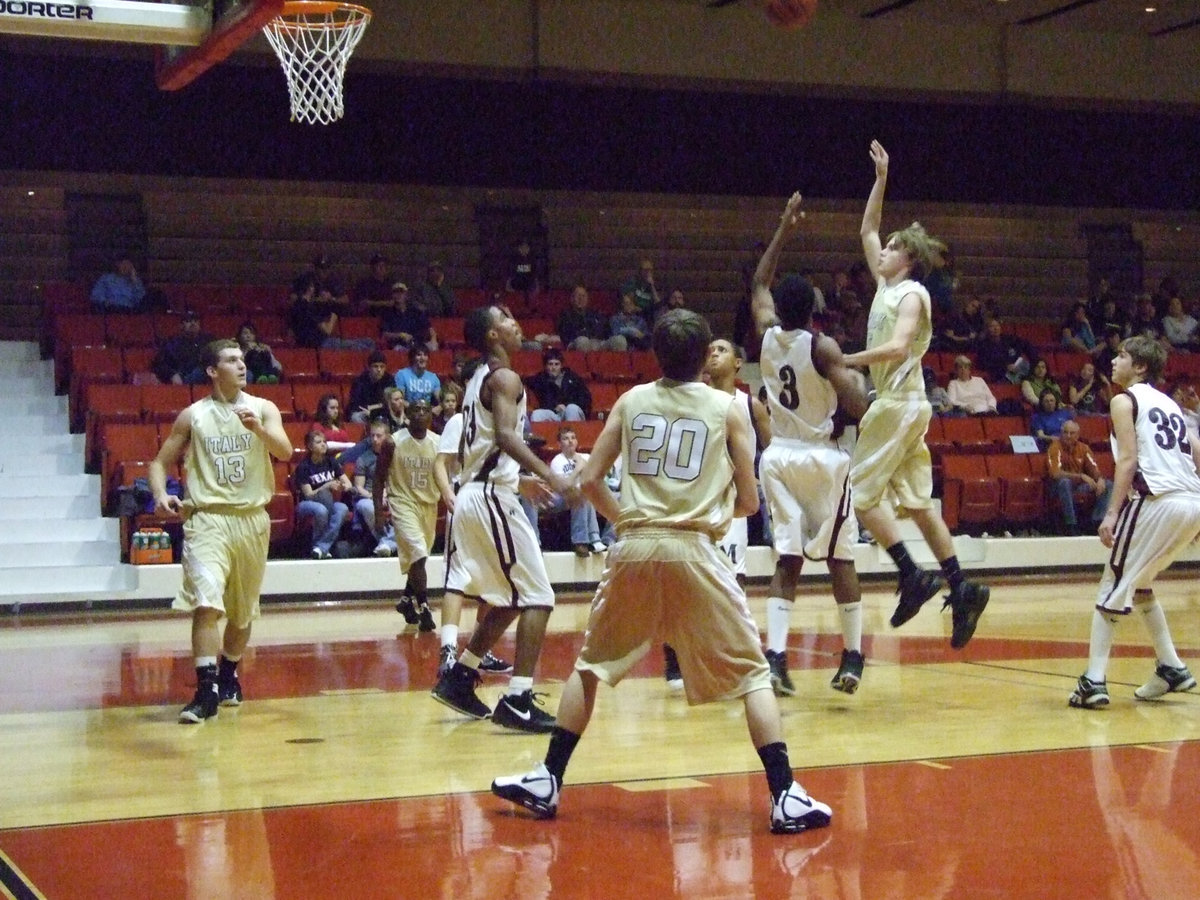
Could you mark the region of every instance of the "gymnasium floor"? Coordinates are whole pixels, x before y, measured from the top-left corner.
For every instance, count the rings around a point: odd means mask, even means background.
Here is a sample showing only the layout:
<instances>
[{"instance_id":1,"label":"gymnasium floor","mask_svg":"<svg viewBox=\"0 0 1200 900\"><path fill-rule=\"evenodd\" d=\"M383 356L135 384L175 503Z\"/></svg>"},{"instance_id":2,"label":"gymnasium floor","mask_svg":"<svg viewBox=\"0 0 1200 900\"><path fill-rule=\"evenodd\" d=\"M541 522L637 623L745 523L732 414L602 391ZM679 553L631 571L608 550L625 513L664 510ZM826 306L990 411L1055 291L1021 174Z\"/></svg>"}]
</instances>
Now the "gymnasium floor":
<instances>
[{"instance_id":1,"label":"gymnasium floor","mask_svg":"<svg viewBox=\"0 0 1200 900\"><path fill-rule=\"evenodd\" d=\"M982 898L1199 897L1200 692L1142 704L1131 697L1153 666L1141 622L1122 622L1109 678L1113 704L1104 711L1068 710L1065 699L1084 664L1094 578L1031 577L994 582L993 600L975 638L963 653L948 649L949 619L932 603L903 630L890 630L891 588L880 580L865 586L867 672L859 693L848 698L827 687L841 646L832 602L819 584L806 588L797 602L790 655L798 696L781 700L785 729L800 781L835 810L832 827L795 836L772 836L767 829L768 797L738 704L693 708L664 685L658 653L615 692L602 688L593 724L571 763L557 821L535 822L487 792L492 776L527 769L543 756L546 740L461 719L429 697L438 650L435 634L415 634L385 602L269 606L241 670L248 703L199 726L176 725L176 714L193 690L187 619L158 613L45 618L12 615L0 628L0 896L17 898L625 898ZM577 594L556 609L539 672L552 711L578 646L588 606ZM1200 592L1186 570L1159 589L1183 657L1200 664ZM491 702L503 682L494 678L481 693ZM762 625L763 589L755 588L753 605ZM511 634L497 649L511 655Z\"/></svg>"}]
</instances>

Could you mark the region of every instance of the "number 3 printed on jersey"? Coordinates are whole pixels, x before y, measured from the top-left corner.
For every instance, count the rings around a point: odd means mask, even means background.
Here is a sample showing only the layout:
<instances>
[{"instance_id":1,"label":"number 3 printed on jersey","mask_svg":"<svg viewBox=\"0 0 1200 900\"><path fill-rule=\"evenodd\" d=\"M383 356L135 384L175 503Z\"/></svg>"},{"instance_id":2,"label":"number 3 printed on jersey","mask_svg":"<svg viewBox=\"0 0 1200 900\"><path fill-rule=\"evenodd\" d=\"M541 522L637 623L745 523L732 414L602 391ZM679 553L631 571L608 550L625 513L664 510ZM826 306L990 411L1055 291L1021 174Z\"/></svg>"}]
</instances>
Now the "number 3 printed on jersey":
<instances>
[{"instance_id":1,"label":"number 3 printed on jersey","mask_svg":"<svg viewBox=\"0 0 1200 900\"><path fill-rule=\"evenodd\" d=\"M1154 438L1156 445L1165 450L1177 449L1182 453L1190 457L1192 452L1186 431L1186 424L1181 416L1168 413L1157 407L1153 407L1148 411L1147 416L1148 421L1155 425L1157 429Z\"/></svg>"},{"instance_id":2,"label":"number 3 printed on jersey","mask_svg":"<svg viewBox=\"0 0 1200 900\"><path fill-rule=\"evenodd\" d=\"M630 442L630 460L628 470L631 474L657 476L663 474L675 480L692 481L700 474L708 435L707 426L701 421L689 418L681 418L668 421L663 415L642 413L632 418L631 429L635 436Z\"/></svg>"}]
</instances>

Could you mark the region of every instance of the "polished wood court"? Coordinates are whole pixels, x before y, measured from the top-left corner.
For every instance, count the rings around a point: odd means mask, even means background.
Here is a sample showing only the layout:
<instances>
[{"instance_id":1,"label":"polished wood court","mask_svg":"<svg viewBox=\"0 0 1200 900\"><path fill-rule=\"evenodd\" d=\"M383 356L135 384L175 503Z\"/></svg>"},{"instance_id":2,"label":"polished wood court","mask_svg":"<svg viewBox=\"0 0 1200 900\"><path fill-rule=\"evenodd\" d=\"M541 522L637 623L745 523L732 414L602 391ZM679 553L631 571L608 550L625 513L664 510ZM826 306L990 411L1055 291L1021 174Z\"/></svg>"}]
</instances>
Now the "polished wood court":
<instances>
[{"instance_id":1,"label":"polished wood court","mask_svg":"<svg viewBox=\"0 0 1200 900\"><path fill-rule=\"evenodd\" d=\"M949 618L932 603L899 632L885 624L893 605L890 584L874 581L865 592L867 672L858 694L848 697L827 687L841 647L833 604L823 585L807 586L797 603L789 658L799 694L780 700L797 778L835 810L830 828L785 838L768 833L768 794L737 703L693 708L665 685L656 653L617 691L602 689L595 718L569 770L557 821L536 822L489 795L491 777L528 768L543 756L546 740L462 719L429 698L438 651L436 634L415 634L385 602L268 606L241 671L248 702L197 727L175 724L193 683L186 619L162 613L100 614L50 620L15 615L0 626L0 896L21 898L574 897L1052 898L1200 896L1200 823L1194 803L1200 786L1200 692L1135 703L1131 691L1151 673L1153 659L1140 621L1122 622L1109 675L1112 706L1100 711L1069 710L1065 700L1085 662L1094 579L1030 577L998 581L976 637L962 653L949 650ZM538 677L552 711L579 644L588 606L577 595L555 610ZM1184 570L1159 588L1183 658L1200 664L1200 590ZM481 691L494 701L502 679ZM752 604L762 623L762 588ZM497 649L511 655L511 635Z\"/></svg>"}]
</instances>

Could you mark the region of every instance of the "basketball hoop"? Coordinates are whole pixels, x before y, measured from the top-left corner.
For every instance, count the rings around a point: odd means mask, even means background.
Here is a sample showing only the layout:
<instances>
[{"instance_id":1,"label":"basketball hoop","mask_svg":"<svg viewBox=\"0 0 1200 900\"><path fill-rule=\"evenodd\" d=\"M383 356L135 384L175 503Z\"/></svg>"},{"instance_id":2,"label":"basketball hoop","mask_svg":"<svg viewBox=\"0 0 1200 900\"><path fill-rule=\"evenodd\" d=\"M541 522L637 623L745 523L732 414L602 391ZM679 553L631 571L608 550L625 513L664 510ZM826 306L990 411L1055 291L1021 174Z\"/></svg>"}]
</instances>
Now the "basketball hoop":
<instances>
[{"instance_id":1,"label":"basketball hoop","mask_svg":"<svg viewBox=\"0 0 1200 900\"><path fill-rule=\"evenodd\" d=\"M312 124L329 124L344 116L343 83L346 65L371 18L371 11L363 6L344 2L320 2L316 0L291 0L285 3L279 15L264 26L263 31L281 62L288 84L292 120Z\"/></svg>"}]
</instances>

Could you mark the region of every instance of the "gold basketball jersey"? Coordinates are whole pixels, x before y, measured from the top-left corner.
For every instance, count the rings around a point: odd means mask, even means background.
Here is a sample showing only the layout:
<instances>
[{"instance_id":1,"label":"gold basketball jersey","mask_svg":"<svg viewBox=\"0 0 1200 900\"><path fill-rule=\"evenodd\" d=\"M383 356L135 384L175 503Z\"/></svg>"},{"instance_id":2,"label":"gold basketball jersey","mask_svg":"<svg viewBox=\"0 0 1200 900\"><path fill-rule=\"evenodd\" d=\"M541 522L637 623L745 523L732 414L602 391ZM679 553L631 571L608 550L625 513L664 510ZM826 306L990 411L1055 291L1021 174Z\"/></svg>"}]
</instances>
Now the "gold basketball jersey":
<instances>
[{"instance_id":1,"label":"gold basketball jersey","mask_svg":"<svg viewBox=\"0 0 1200 900\"><path fill-rule=\"evenodd\" d=\"M902 360L873 363L869 367L872 382L880 398L891 395L925 396L921 362L930 345L932 334L930 297L925 287L914 280L905 280L888 288L881 280L868 317L867 349L871 349L890 340L894 332L901 302L908 294L918 294L923 308L921 320L906 357Z\"/></svg>"},{"instance_id":2,"label":"gold basketball jersey","mask_svg":"<svg viewBox=\"0 0 1200 900\"><path fill-rule=\"evenodd\" d=\"M421 504L436 504L440 495L433 474L433 463L438 453L439 437L430 431L423 438L417 441L406 428L393 433L394 451L386 482L389 498L397 500L410 498Z\"/></svg>"},{"instance_id":3,"label":"gold basketball jersey","mask_svg":"<svg viewBox=\"0 0 1200 900\"><path fill-rule=\"evenodd\" d=\"M623 478L621 486L618 532L639 528L670 528L703 532L716 542L729 530L735 498L734 471L727 445L726 418L731 403L738 402L735 397L698 382L677 383L661 380L631 389L623 398L622 443Z\"/></svg>"},{"instance_id":4,"label":"gold basketball jersey","mask_svg":"<svg viewBox=\"0 0 1200 900\"><path fill-rule=\"evenodd\" d=\"M185 472L188 498L198 509L248 511L266 508L274 491L274 477L270 454L264 441L245 427L233 410L234 405L215 401L211 395L191 405L191 437L185 459ZM266 400L241 393L236 402L253 408L261 419L266 405Z\"/></svg>"}]
</instances>

